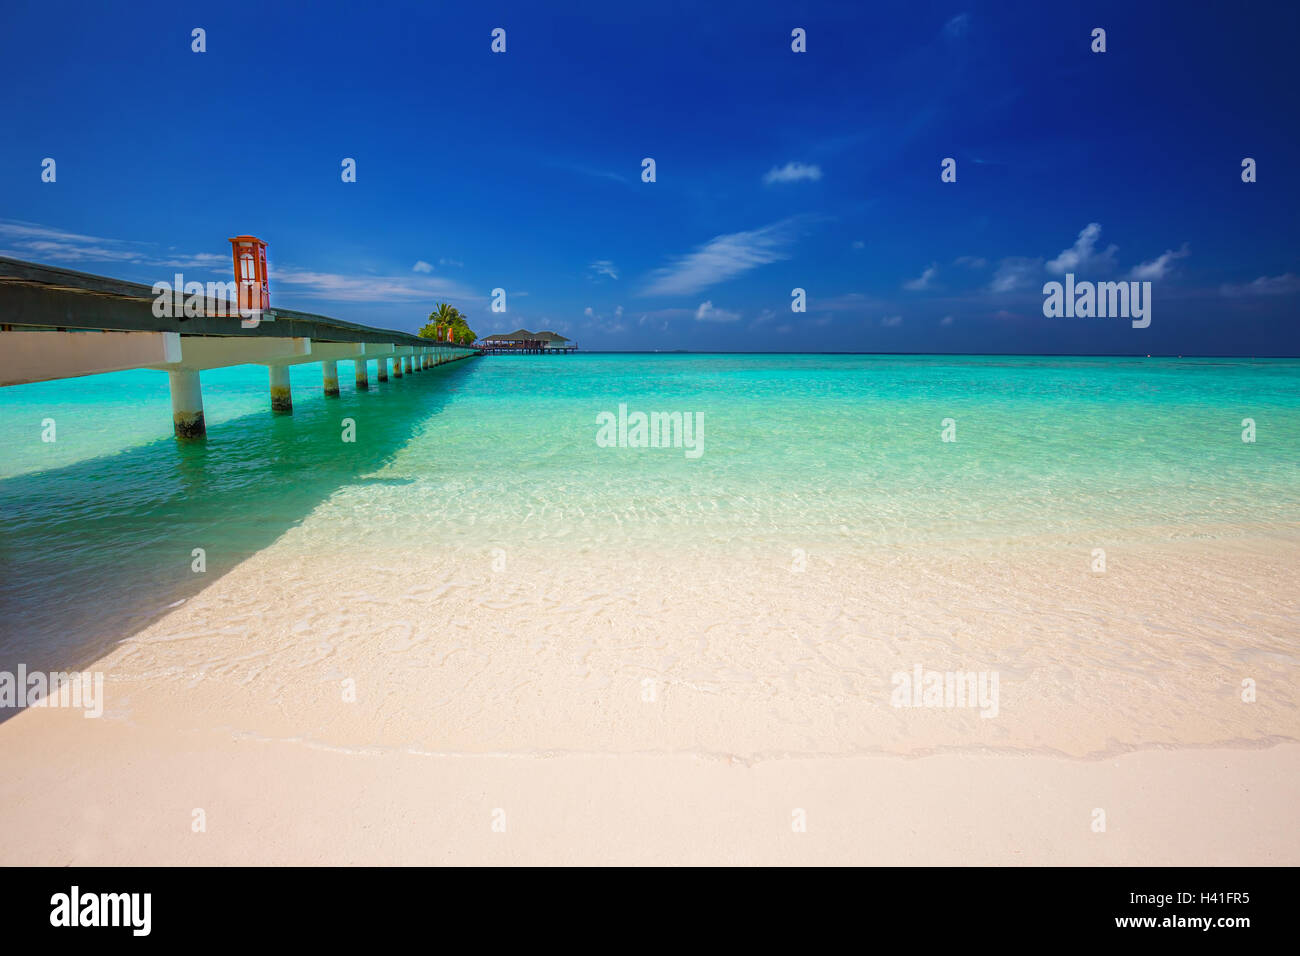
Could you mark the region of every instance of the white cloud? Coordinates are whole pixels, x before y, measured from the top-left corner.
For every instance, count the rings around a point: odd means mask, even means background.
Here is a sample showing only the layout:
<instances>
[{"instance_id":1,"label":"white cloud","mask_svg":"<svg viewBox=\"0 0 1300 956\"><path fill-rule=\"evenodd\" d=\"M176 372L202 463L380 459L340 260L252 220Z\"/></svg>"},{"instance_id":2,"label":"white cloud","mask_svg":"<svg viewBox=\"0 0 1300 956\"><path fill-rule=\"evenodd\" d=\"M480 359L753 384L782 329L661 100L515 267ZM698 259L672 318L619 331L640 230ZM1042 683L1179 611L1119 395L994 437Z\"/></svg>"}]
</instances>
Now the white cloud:
<instances>
[{"instance_id":1,"label":"white cloud","mask_svg":"<svg viewBox=\"0 0 1300 956\"><path fill-rule=\"evenodd\" d=\"M1227 284L1220 287L1221 294L1230 297L1285 295L1300 292L1300 277L1292 273L1276 276L1261 276L1248 283L1235 285Z\"/></svg>"},{"instance_id":2,"label":"white cloud","mask_svg":"<svg viewBox=\"0 0 1300 956\"><path fill-rule=\"evenodd\" d=\"M371 301L379 299L425 300L438 297L477 300L481 297L460 287L458 283L442 278L413 279L408 276L350 275L277 267L272 270L270 277L273 289L287 285L297 287L302 292L297 292L340 301Z\"/></svg>"},{"instance_id":3,"label":"white cloud","mask_svg":"<svg viewBox=\"0 0 1300 956\"><path fill-rule=\"evenodd\" d=\"M459 268L463 268L464 264L463 261L447 258L439 258L439 265L444 267L451 266Z\"/></svg>"},{"instance_id":4,"label":"white cloud","mask_svg":"<svg viewBox=\"0 0 1300 956\"><path fill-rule=\"evenodd\" d=\"M1043 260L1020 257L1011 257L1001 261L990 284L990 291L997 293L1004 293L1026 287L1035 281L1043 266Z\"/></svg>"},{"instance_id":5,"label":"white cloud","mask_svg":"<svg viewBox=\"0 0 1300 956\"><path fill-rule=\"evenodd\" d=\"M901 315L883 317L880 324L884 327L896 327L902 324L903 319Z\"/></svg>"},{"instance_id":6,"label":"white cloud","mask_svg":"<svg viewBox=\"0 0 1300 956\"><path fill-rule=\"evenodd\" d=\"M717 236L692 252L678 257L668 266L654 271L641 295L689 295L764 265L789 258L788 247L795 238L796 217L753 230Z\"/></svg>"},{"instance_id":7,"label":"white cloud","mask_svg":"<svg viewBox=\"0 0 1300 956\"><path fill-rule=\"evenodd\" d=\"M584 309L584 316L591 318L595 317L594 309L589 306Z\"/></svg>"},{"instance_id":8,"label":"white cloud","mask_svg":"<svg viewBox=\"0 0 1300 956\"><path fill-rule=\"evenodd\" d=\"M816 164L807 164L796 162L788 162L784 166L774 167L764 175L763 180L765 185L789 183L803 181L816 181L822 179L822 170Z\"/></svg>"},{"instance_id":9,"label":"white cloud","mask_svg":"<svg viewBox=\"0 0 1300 956\"><path fill-rule=\"evenodd\" d=\"M861 250L865 248L865 242L862 240L854 240L851 247L855 250Z\"/></svg>"},{"instance_id":10,"label":"white cloud","mask_svg":"<svg viewBox=\"0 0 1300 956\"><path fill-rule=\"evenodd\" d=\"M695 314L696 321L715 322L732 322L740 319L741 315L737 312L714 308L711 300L700 303Z\"/></svg>"},{"instance_id":11,"label":"white cloud","mask_svg":"<svg viewBox=\"0 0 1300 956\"><path fill-rule=\"evenodd\" d=\"M969 29L970 23L970 17L969 13L961 13L948 20L944 28L944 32L949 38L956 39L964 36Z\"/></svg>"},{"instance_id":12,"label":"white cloud","mask_svg":"<svg viewBox=\"0 0 1300 956\"><path fill-rule=\"evenodd\" d=\"M1178 251L1167 250L1160 256L1153 260L1140 264L1132 269L1130 274L1131 278L1139 280L1154 280L1163 279L1169 271L1170 265L1174 260L1186 257L1189 253L1189 246L1185 243Z\"/></svg>"},{"instance_id":13,"label":"white cloud","mask_svg":"<svg viewBox=\"0 0 1300 956\"><path fill-rule=\"evenodd\" d=\"M961 256L954 259L954 264L976 269L981 269L987 266L987 261L984 257L970 256Z\"/></svg>"},{"instance_id":14,"label":"white cloud","mask_svg":"<svg viewBox=\"0 0 1300 956\"><path fill-rule=\"evenodd\" d=\"M608 260L598 260L590 264L589 269L599 275L603 275L615 280L619 279L619 274L617 268L614 263Z\"/></svg>"},{"instance_id":15,"label":"white cloud","mask_svg":"<svg viewBox=\"0 0 1300 956\"><path fill-rule=\"evenodd\" d=\"M431 273L433 270L433 266L429 263L419 259L414 265L412 271L419 273Z\"/></svg>"},{"instance_id":16,"label":"white cloud","mask_svg":"<svg viewBox=\"0 0 1300 956\"><path fill-rule=\"evenodd\" d=\"M21 221L0 219L0 240L7 244L2 253L13 258L57 262L89 262L122 263L152 267L207 269L232 268L230 252L186 254L172 251L158 252L156 244L85 235Z\"/></svg>"},{"instance_id":17,"label":"white cloud","mask_svg":"<svg viewBox=\"0 0 1300 956\"><path fill-rule=\"evenodd\" d=\"M614 314L616 319L621 319L624 313L624 309L622 305L618 305L615 309Z\"/></svg>"},{"instance_id":18,"label":"white cloud","mask_svg":"<svg viewBox=\"0 0 1300 956\"><path fill-rule=\"evenodd\" d=\"M942 326L950 326L954 323L955 319L953 315L946 315L941 319L939 324Z\"/></svg>"},{"instance_id":19,"label":"white cloud","mask_svg":"<svg viewBox=\"0 0 1300 956\"><path fill-rule=\"evenodd\" d=\"M624 183L629 182L628 178L623 175L610 171L569 163L553 163L552 165L562 168L587 176Z\"/></svg>"},{"instance_id":20,"label":"white cloud","mask_svg":"<svg viewBox=\"0 0 1300 956\"><path fill-rule=\"evenodd\" d=\"M927 289L930 282L937 273L937 264L932 264L924 270L920 277L903 283L903 289L913 291L919 291Z\"/></svg>"},{"instance_id":21,"label":"white cloud","mask_svg":"<svg viewBox=\"0 0 1300 956\"><path fill-rule=\"evenodd\" d=\"M1077 271L1104 272L1110 271L1114 266L1114 257L1119 248L1113 244L1101 252L1097 252L1096 245L1101 233L1101 225L1094 222L1087 225L1080 231L1074 245L1061 252L1058 257L1045 263L1050 272L1060 274Z\"/></svg>"}]
</instances>

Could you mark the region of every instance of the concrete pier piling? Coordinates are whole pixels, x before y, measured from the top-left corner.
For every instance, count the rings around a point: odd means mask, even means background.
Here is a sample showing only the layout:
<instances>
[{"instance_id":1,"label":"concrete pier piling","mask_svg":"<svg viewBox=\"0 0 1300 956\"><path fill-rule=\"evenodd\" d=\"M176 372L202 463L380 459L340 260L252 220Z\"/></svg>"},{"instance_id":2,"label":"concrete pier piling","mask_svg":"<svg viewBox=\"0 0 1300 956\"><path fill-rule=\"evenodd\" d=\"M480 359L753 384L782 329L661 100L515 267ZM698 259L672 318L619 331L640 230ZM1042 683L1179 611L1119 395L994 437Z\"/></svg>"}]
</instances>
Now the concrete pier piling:
<instances>
[{"instance_id":1,"label":"concrete pier piling","mask_svg":"<svg viewBox=\"0 0 1300 956\"><path fill-rule=\"evenodd\" d=\"M399 356L394 356L392 363L392 376L395 378L399 378L403 377L403 359Z\"/></svg>"},{"instance_id":2,"label":"concrete pier piling","mask_svg":"<svg viewBox=\"0 0 1300 956\"><path fill-rule=\"evenodd\" d=\"M199 371L169 371L169 379L175 436L179 439L188 440L196 440L205 438L206 432Z\"/></svg>"},{"instance_id":3,"label":"concrete pier piling","mask_svg":"<svg viewBox=\"0 0 1300 956\"><path fill-rule=\"evenodd\" d=\"M337 361L322 361L323 390L325 397L339 397L340 391L338 378Z\"/></svg>"},{"instance_id":4,"label":"concrete pier piling","mask_svg":"<svg viewBox=\"0 0 1300 956\"><path fill-rule=\"evenodd\" d=\"M269 380L272 412L292 414L292 402L289 367L284 365L269 366Z\"/></svg>"},{"instance_id":5,"label":"concrete pier piling","mask_svg":"<svg viewBox=\"0 0 1300 956\"><path fill-rule=\"evenodd\" d=\"M355 373L355 387L357 391L366 391L369 387L367 361L363 358L359 358L354 361Z\"/></svg>"},{"instance_id":6,"label":"concrete pier piling","mask_svg":"<svg viewBox=\"0 0 1300 956\"><path fill-rule=\"evenodd\" d=\"M388 359L384 357L377 360L377 380L380 382L387 382L389 378L388 367Z\"/></svg>"}]
</instances>

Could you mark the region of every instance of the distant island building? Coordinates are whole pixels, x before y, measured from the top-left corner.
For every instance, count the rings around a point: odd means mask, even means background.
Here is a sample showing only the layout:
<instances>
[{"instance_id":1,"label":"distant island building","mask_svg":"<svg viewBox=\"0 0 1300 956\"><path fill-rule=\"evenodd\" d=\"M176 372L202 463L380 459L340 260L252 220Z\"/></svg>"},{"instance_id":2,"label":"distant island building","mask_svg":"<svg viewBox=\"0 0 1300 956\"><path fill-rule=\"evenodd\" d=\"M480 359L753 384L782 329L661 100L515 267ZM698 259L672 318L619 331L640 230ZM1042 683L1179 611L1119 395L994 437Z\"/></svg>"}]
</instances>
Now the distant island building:
<instances>
[{"instance_id":1,"label":"distant island building","mask_svg":"<svg viewBox=\"0 0 1300 956\"><path fill-rule=\"evenodd\" d=\"M510 333L493 334L478 340L478 346L484 351L490 353L528 353L532 354L567 353L576 350L576 346L570 339L551 331L532 332L523 328Z\"/></svg>"}]
</instances>

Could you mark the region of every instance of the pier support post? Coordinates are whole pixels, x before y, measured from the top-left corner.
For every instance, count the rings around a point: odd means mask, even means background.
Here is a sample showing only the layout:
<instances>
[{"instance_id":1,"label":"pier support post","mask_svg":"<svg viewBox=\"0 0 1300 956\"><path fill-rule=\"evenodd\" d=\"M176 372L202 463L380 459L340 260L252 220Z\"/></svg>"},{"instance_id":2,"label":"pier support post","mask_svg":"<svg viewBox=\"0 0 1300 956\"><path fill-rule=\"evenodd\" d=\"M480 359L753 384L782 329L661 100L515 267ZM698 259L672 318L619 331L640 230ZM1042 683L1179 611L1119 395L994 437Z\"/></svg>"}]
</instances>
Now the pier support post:
<instances>
[{"instance_id":1,"label":"pier support post","mask_svg":"<svg viewBox=\"0 0 1300 956\"><path fill-rule=\"evenodd\" d=\"M340 393L338 378L337 361L334 360L322 361L323 389L325 397L339 397Z\"/></svg>"},{"instance_id":2,"label":"pier support post","mask_svg":"<svg viewBox=\"0 0 1300 956\"><path fill-rule=\"evenodd\" d=\"M272 411L278 413L292 413L292 404L289 367L285 365L269 366L269 380Z\"/></svg>"},{"instance_id":3,"label":"pier support post","mask_svg":"<svg viewBox=\"0 0 1300 956\"><path fill-rule=\"evenodd\" d=\"M367 361L363 358L359 358L354 361L355 373L355 386L357 391L363 391L368 390L369 386L368 381L368 370Z\"/></svg>"},{"instance_id":4,"label":"pier support post","mask_svg":"<svg viewBox=\"0 0 1300 956\"><path fill-rule=\"evenodd\" d=\"M392 376L395 378L399 378L403 377L403 360L401 356L394 356L392 366Z\"/></svg>"},{"instance_id":5,"label":"pier support post","mask_svg":"<svg viewBox=\"0 0 1300 956\"><path fill-rule=\"evenodd\" d=\"M387 382L389 377L388 370L388 359L384 357L377 360L377 380L380 382Z\"/></svg>"},{"instance_id":6,"label":"pier support post","mask_svg":"<svg viewBox=\"0 0 1300 956\"><path fill-rule=\"evenodd\" d=\"M169 372L169 379L175 437L184 440L196 440L205 438L206 431L199 372L183 370Z\"/></svg>"}]
</instances>

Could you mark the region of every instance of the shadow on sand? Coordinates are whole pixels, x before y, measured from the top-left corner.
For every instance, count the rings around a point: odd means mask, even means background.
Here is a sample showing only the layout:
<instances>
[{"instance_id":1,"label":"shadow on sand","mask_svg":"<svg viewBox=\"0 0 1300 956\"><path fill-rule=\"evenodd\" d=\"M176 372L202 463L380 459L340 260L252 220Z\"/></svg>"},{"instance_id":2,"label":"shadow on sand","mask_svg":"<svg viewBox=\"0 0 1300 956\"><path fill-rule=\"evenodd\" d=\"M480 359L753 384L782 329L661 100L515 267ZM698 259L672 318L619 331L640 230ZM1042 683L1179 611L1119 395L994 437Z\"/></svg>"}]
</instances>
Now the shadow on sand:
<instances>
[{"instance_id":1,"label":"shadow on sand","mask_svg":"<svg viewBox=\"0 0 1300 956\"><path fill-rule=\"evenodd\" d=\"M414 435L418 424L444 411L459 383L470 371L470 362L455 362L360 393L345 391L339 399L311 398L298 404L292 417L259 413L212 425L205 443L181 444L170 438L57 469L0 480L0 670L14 674L21 662L29 674L79 670L103 656L114 644L134 634L302 521L317 505L341 487L358 483L407 484L413 479L366 477L385 463ZM355 443L342 441L343 418L355 419ZM194 548L205 550L206 573L192 570ZM0 708L0 722L19 712L16 707Z\"/></svg>"}]
</instances>

